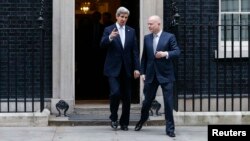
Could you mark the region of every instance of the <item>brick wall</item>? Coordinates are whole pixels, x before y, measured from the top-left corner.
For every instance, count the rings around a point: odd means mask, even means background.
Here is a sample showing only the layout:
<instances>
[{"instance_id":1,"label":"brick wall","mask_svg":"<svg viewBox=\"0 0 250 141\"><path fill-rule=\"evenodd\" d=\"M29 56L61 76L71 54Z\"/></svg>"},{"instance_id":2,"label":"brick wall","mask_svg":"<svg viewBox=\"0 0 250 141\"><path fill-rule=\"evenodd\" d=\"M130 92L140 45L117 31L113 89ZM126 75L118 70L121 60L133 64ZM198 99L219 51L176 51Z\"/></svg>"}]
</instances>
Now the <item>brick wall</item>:
<instances>
[{"instance_id":1,"label":"brick wall","mask_svg":"<svg viewBox=\"0 0 250 141\"><path fill-rule=\"evenodd\" d=\"M26 96L31 97L33 93L35 97L39 97L40 91L40 60L41 30L39 30L39 24L37 20L41 9L41 0L1 0L0 3L0 94L0 98L13 97L22 97ZM52 0L44 0L44 9L43 13L44 19L45 36L44 59L45 68L44 77L44 83L45 97L52 97Z\"/></svg>"}]
</instances>

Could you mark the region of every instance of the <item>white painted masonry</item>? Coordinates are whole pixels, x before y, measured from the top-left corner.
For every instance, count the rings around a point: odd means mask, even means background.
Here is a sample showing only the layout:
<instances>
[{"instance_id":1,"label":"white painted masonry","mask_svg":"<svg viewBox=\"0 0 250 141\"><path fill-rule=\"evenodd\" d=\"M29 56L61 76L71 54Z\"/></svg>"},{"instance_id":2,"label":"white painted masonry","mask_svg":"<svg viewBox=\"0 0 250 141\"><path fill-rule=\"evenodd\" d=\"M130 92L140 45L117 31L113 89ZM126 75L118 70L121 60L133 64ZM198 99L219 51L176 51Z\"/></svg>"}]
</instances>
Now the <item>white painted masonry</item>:
<instances>
[{"instance_id":1,"label":"white painted masonry","mask_svg":"<svg viewBox=\"0 0 250 141\"><path fill-rule=\"evenodd\" d=\"M53 113L57 112L55 106L55 105L60 99L65 100L69 104L69 108L68 113L72 113L75 103L75 73L74 75L75 69L75 52L75 1L71 0L53 0L53 57L53 90L51 102L51 112Z\"/></svg>"}]
</instances>

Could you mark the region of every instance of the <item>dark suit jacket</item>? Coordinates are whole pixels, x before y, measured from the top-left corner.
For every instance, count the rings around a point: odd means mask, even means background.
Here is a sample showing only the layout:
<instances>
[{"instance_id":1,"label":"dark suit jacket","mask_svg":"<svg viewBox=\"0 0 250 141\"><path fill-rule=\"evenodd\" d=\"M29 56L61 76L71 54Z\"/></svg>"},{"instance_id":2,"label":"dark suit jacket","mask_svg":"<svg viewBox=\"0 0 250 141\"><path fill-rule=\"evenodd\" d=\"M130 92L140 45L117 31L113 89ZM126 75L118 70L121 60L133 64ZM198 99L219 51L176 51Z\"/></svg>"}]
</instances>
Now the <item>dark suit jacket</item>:
<instances>
[{"instance_id":1,"label":"dark suit jacket","mask_svg":"<svg viewBox=\"0 0 250 141\"><path fill-rule=\"evenodd\" d=\"M139 49L137 45L137 40L136 36L135 31L134 29L128 26L125 26L125 44L123 49L123 47L119 36L115 37L110 43L109 36L110 34L114 28L118 29L118 27L116 27L116 24L112 24L104 29L104 31L100 44L101 47L106 47L107 49L107 53L105 62L104 67L104 75L112 77L117 77L120 73L122 67L122 63L125 69L127 77L131 77L132 75L134 70L139 70Z\"/></svg>"},{"instance_id":2,"label":"dark suit jacket","mask_svg":"<svg viewBox=\"0 0 250 141\"><path fill-rule=\"evenodd\" d=\"M156 59L153 52L153 34L151 34L145 35L144 39L144 43L142 56L141 61L141 74L145 74L146 78L145 82L149 83L153 81L155 74L159 83L163 83L175 81L173 59L178 57L180 54L180 50L177 44L177 43L176 39L174 35L163 31L159 39L156 51L168 51L168 59L164 58Z\"/></svg>"}]
</instances>

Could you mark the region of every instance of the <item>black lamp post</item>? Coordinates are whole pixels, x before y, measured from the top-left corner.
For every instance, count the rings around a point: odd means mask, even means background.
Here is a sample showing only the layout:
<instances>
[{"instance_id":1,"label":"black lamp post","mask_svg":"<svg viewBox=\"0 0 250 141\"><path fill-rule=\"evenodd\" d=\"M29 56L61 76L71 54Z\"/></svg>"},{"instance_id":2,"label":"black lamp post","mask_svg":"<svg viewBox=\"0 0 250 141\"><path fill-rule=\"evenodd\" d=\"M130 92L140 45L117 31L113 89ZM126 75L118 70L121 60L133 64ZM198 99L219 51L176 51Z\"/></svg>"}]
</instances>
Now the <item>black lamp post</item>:
<instances>
[{"instance_id":1,"label":"black lamp post","mask_svg":"<svg viewBox=\"0 0 250 141\"><path fill-rule=\"evenodd\" d=\"M172 19L170 25L170 27L173 27L179 24L179 21L180 17L178 8L177 8L175 0L171 0L171 5L172 15Z\"/></svg>"},{"instance_id":2,"label":"black lamp post","mask_svg":"<svg viewBox=\"0 0 250 141\"><path fill-rule=\"evenodd\" d=\"M39 28L41 31L41 35L40 42L41 40L40 47L40 111L42 112L44 108L44 37L45 33L44 28L44 20L43 16L44 10L44 0L41 0L41 7L39 15L39 18L37 19L39 23Z\"/></svg>"}]
</instances>

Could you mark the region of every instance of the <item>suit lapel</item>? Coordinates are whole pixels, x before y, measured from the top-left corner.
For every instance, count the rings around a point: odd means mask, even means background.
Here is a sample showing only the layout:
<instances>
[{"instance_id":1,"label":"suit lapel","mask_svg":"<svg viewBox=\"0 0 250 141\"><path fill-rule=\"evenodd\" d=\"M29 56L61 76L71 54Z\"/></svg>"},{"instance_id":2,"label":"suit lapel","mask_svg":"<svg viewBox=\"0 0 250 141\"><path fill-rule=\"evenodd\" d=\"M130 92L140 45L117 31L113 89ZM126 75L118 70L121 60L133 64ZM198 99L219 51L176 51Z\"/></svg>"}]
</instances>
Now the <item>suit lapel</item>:
<instances>
[{"instance_id":1,"label":"suit lapel","mask_svg":"<svg viewBox=\"0 0 250 141\"><path fill-rule=\"evenodd\" d=\"M151 49L152 54L154 54L153 43L153 37L154 39L153 34L150 35L150 41L149 39L150 43L149 41L150 47L150 51Z\"/></svg>"},{"instance_id":2,"label":"suit lapel","mask_svg":"<svg viewBox=\"0 0 250 141\"><path fill-rule=\"evenodd\" d=\"M164 32L162 32L160 36L157 38L159 38L158 43L156 49L157 51L159 47L163 40L165 35L164 36ZM162 47L162 46L161 45L161 47Z\"/></svg>"},{"instance_id":3,"label":"suit lapel","mask_svg":"<svg viewBox=\"0 0 250 141\"><path fill-rule=\"evenodd\" d=\"M128 35L128 31L126 25L125 27L125 35L124 48L125 50L127 39Z\"/></svg>"},{"instance_id":4,"label":"suit lapel","mask_svg":"<svg viewBox=\"0 0 250 141\"><path fill-rule=\"evenodd\" d=\"M130 30L126 27L128 26L125 26L125 37L124 48L124 50L127 44L128 38L130 34Z\"/></svg>"}]
</instances>

